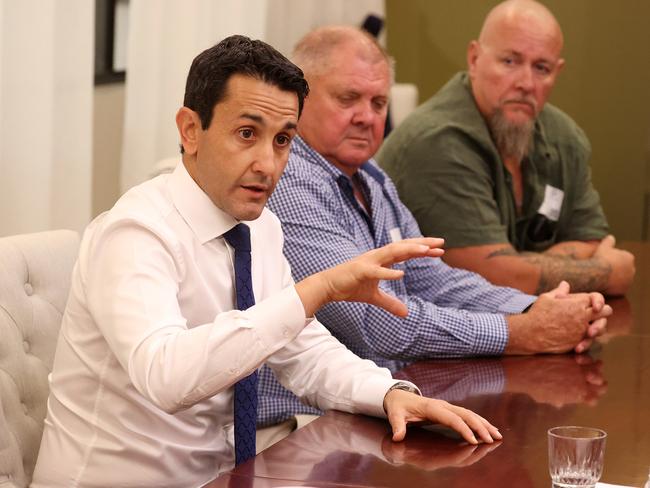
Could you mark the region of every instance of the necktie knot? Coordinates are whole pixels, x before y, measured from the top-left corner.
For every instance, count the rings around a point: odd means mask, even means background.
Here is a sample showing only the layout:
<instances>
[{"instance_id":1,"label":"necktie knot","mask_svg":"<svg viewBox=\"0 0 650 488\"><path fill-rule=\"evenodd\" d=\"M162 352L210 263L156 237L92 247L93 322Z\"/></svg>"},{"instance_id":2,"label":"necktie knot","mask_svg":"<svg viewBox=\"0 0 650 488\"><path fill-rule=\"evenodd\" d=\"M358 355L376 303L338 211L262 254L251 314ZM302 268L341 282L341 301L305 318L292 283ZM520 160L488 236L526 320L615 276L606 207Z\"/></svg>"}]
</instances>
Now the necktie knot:
<instances>
[{"instance_id":1,"label":"necktie knot","mask_svg":"<svg viewBox=\"0 0 650 488\"><path fill-rule=\"evenodd\" d=\"M246 224L240 223L225 233L223 235L228 244L233 247L236 251L247 252L251 252L250 235L250 229Z\"/></svg>"}]
</instances>

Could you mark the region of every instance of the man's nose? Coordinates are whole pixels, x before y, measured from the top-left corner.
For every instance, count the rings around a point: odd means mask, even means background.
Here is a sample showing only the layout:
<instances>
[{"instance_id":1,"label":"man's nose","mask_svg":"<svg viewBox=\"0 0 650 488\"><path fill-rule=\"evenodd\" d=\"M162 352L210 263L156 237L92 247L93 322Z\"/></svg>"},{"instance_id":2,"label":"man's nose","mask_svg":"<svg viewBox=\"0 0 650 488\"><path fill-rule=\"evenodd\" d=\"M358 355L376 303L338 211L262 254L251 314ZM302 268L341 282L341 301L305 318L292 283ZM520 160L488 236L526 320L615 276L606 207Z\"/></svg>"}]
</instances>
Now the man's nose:
<instances>
[{"instance_id":1,"label":"man's nose","mask_svg":"<svg viewBox=\"0 0 650 488\"><path fill-rule=\"evenodd\" d=\"M266 143L262 144L259 144L255 153L255 159L252 167L253 171L267 175L272 174L275 168L275 155L273 145L272 143Z\"/></svg>"},{"instance_id":2,"label":"man's nose","mask_svg":"<svg viewBox=\"0 0 650 488\"><path fill-rule=\"evenodd\" d=\"M519 75L517 79L517 83L516 87L520 90L525 92L529 92L533 90L534 84L534 80L533 76L532 67L528 66L522 66L519 71Z\"/></svg>"},{"instance_id":3,"label":"man's nose","mask_svg":"<svg viewBox=\"0 0 650 488\"><path fill-rule=\"evenodd\" d=\"M371 125L376 115L370 103L365 102L357 104L352 120L353 124L366 125L364 126Z\"/></svg>"}]
</instances>

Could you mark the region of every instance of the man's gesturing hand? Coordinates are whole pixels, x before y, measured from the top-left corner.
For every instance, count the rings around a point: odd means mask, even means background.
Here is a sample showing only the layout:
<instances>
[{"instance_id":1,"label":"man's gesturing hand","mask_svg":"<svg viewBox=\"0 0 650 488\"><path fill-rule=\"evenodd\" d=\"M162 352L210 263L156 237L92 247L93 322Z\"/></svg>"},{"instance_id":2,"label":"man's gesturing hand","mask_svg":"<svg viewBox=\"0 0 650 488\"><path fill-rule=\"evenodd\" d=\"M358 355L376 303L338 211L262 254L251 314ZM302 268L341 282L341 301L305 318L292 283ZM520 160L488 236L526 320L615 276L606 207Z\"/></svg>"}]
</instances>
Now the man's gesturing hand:
<instances>
[{"instance_id":1,"label":"man's gesturing hand","mask_svg":"<svg viewBox=\"0 0 650 488\"><path fill-rule=\"evenodd\" d=\"M414 238L396 242L360 255L349 261L315 274L296 284L296 289L302 301L307 316L312 316L318 308L331 301L355 301L364 302L379 306L398 316L406 316L408 311L406 305L394 297L384 292L378 288L379 281L400 279L403 275L403 271L389 268L393 264L417 257L439 257L445 252L440 248L444 243L444 239L432 238Z\"/></svg>"}]
</instances>

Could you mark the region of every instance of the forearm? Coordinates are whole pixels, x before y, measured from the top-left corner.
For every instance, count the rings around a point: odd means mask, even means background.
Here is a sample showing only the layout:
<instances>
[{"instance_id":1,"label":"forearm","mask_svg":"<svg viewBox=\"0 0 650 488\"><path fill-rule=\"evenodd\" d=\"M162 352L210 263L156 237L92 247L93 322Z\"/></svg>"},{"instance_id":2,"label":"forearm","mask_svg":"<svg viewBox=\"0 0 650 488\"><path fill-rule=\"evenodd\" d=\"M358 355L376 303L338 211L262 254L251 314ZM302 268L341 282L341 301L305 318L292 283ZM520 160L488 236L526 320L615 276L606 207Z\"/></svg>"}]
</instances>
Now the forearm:
<instances>
[{"instance_id":1,"label":"forearm","mask_svg":"<svg viewBox=\"0 0 650 488\"><path fill-rule=\"evenodd\" d=\"M329 301L326 285L326 282L323 278L323 272L322 272L311 275L295 284L296 291L303 305L306 317L313 317L317 311L326 303Z\"/></svg>"},{"instance_id":2,"label":"forearm","mask_svg":"<svg viewBox=\"0 0 650 488\"><path fill-rule=\"evenodd\" d=\"M473 313L452 308L440 307L416 297L397 296L407 304L409 314L404 318L396 317L376 307L363 304L344 302L327 304L317 315L320 321L325 324L332 333L350 348L371 359L378 357L389 359L416 360L440 357L466 357L476 355L497 355L502 353L507 339L507 330L503 315L488 313Z\"/></svg>"},{"instance_id":3,"label":"forearm","mask_svg":"<svg viewBox=\"0 0 650 488\"><path fill-rule=\"evenodd\" d=\"M377 367L373 362L361 359L340 343L318 322L314 321L307 327L291 342L268 358L267 363L274 371L280 383L308 404L324 410L333 409L376 416L385 416L382 407L384 397L389 388L395 383L387 369Z\"/></svg>"},{"instance_id":4,"label":"forearm","mask_svg":"<svg viewBox=\"0 0 650 488\"><path fill-rule=\"evenodd\" d=\"M523 294L519 291L495 285L477 274L449 266L440 260L429 260L427 267L422 266L422 260L413 260L407 263L408 271L405 277L405 282L409 295L415 295L439 306L472 311L505 314L520 313L535 301L535 297Z\"/></svg>"},{"instance_id":5,"label":"forearm","mask_svg":"<svg viewBox=\"0 0 650 488\"><path fill-rule=\"evenodd\" d=\"M596 258L584 259L577 259L570 256L550 253L517 252L513 249L504 248L488 255L486 264L494 269L493 273L499 273L499 278L494 282L510 286L515 286L527 292L538 294L548 291L554 288L563 280L569 283L573 292L603 291L607 287L612 270L610 265L602 260Z\"/></svg>"},{"instance_id":6,"label":"forearm","mask_svg":"<svg viewBox=\"0 0 650 488\"><path fill-rule=\"evenodd\" d=\"M587 259L592 258L600 241L563 241L565 242L560 242L552 246L543 253L547 255L561 255L577 259Z\"/></svg>"},{"instance_id":7,"label":"forearm","mask_svg":"<svg viewBox=\"0 0 650 488\"><path fill-rule=\"evenodd\" d=\"M524 314L509 316L507 319L509 334L508 343L504 351L505 355L527 355L534 354L544 351L538 343L538 339L543 339L537 330L533 328L525 313Z\"/></svg>"}]
</instances>

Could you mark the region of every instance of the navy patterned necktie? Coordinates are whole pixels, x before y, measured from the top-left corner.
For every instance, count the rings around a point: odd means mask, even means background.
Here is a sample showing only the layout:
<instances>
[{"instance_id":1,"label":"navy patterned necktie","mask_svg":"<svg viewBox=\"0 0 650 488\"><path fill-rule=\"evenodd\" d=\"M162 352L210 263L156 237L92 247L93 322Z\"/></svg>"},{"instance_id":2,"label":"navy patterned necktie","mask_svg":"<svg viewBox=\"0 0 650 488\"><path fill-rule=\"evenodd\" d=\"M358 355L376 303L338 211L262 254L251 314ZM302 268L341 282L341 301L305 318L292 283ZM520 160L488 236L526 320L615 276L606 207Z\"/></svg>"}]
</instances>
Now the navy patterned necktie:
<instances>
[{"instance_id":1,"label":"navy patterned necktie","mask_svg":"<svg viewBox=\"0 0 650 488\"><path fill-rule=\"evenodd\" d=\"M258 375L256 370L248 376L240 380L235 384L234 401L234 426L235 448L235 463L238 465L255 456L257 404L257 391ZM237 306L238 310L245 310L255 304L251 275L251 255L250 230L247 225L240 223L223 235L225 239L235 250L235 283Z\"/></svg>"}]
</instances>

